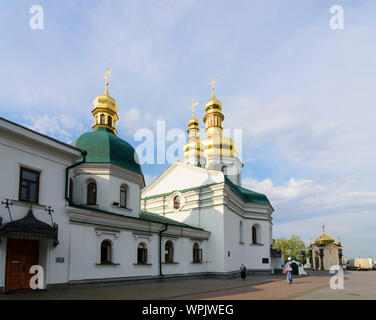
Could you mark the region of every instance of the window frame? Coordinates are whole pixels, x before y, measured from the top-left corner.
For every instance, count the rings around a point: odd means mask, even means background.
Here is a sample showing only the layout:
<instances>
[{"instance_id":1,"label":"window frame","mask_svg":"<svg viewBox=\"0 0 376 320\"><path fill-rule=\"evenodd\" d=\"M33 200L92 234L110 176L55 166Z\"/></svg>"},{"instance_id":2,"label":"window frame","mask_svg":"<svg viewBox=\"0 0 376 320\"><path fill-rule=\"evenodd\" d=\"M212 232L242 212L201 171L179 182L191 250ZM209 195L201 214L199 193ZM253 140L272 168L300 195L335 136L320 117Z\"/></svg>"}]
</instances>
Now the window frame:
<instances>
[{"instance_id":1,"label":"window frame","mask_svg":"<svg viewBox=\"0 0 376 320\"><path fill-rule=\"evenodd\" d=\"M193 248L193 263L201 263L202 261L202 250L199 245L200 244L194 243Z\"/></svg>"},{"instance_id":2,"label":"window frame","mask_svg":"<svg viewBox=\"0 0 376 320\"><path fill-rule=\"evenodd\" d=\"M258 238L257 233L258 233L256 225L253 225L252 228L252 244L258 244L257 239Z\"/></svg>"},{"instance_id":3,"label":"window frame","mask_svg":"<svg viewBox=\"0 0 376 320\"><path fill-rule=\"evenodd\" d=\"M90 181L87 183L86 192L86 204L89 205L97 205L97 191L98 189L96 181ZM94 198L94 203L89 202L89 189L90 185L91 185L94 184L95 186L94 197L95 199Z\"/></svg>"},{"instance_id":4,"label":"window frame","mask_svg":"<svg viewBox=\"0 0 376 320\"><path fill-rule=\"evenodd\" d=\"M40 177L40 171L38 171L24 167L20 167L19 186L19 201L31 202L34 203L38 204L39 202L39 197ZM31 173L36 174L36 181L32 181L27 179L23 179L22 175L24 171L27 171ZM30 184L32 183L36 185L35 192L35 200L31 200L30 197ZM22 190L24 186L23 185L23 181L27 181L27 199L22 199Z\"/></svg>"},{"instance_id":5,"label":"window frame","mask_svg":"<svg viewBox=\"0 0 376 320\"><path fill-rule=\"evenodd\" d=\"M122 184L120 187L120 193L119 206L122 208L127 209L127 200L128 190L128 186L126 184ZM124 196L125 202L124 207L122 204L122 193L125 193L125 198ZM124 188L124 190L121 189Z\"/></svg>"},{"instance_id":6,"label":"window frame","mask_svg":"<svg viewBox=\"0 0 376 320\"><path fill-rule=\"evenodd\" d=\"M181 197L179 195L175 195L177 196L174 196L173 201L173 207L175 210L179 210L181 206Z\"/></svg>"},{"instance_id":7,"label":"window frame","mask_svg":"<svg viewBox=\"0 0 376 320\"><path fill-rule=\"evenodd\" d=\"M171 240L167 240L165 244L165 263L173 263L174 261L174 245L172 241ZM170 244L167 248L167 244L170 243L171 245ZM166 250L168 251L166 254Z\"/></svg>"},{"instance_id":8,"label":"window frame","mask_svg":"<svg viewBox=\"0 0 376 320\"><path fill-rule=\"evenodd\" d=\"M147 249L147 247L145 243L139 243L137 247L137 264L147 264L148 260Z\"/></svg>"},{"instance_id":9,"label":"window frame","mask_svg":"<svg viewBox=\"0 0 376 320\"><path fill-rule=\"evenodd\" d=\"M112 243L110 240L106 239L102 241L100 247L101 251L100 252L100 263L103 264L109 264L113 263L112 260L113 256L112 247ZM105 247L106 249L106 258L108 259L103 259L103 251L102 251ZM104 246L104 245L102 244L106 243L109 244ZM107 261L104 261L105 260Z\"/></svg>"}]
</instances>

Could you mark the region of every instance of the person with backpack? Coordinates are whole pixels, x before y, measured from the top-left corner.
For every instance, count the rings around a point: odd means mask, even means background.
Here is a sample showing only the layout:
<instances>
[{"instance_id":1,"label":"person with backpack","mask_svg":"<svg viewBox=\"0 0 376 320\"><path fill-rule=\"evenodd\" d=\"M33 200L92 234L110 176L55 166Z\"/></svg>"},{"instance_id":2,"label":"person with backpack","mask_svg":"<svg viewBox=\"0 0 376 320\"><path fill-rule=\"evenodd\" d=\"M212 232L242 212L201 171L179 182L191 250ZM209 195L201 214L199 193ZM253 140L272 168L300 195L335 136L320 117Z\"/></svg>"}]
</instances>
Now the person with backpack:
<instances>
[{"instance_id":1,"label":"person with backpack","mask_svg":"<svg viewBox=\"0 0 376 320\"><path fill-rule=\"evenodd\" d=\"M240 268L241 272L241 277L244 281L246 277L246 272L247 270L245 265L243 263Z\"/></svg>"}]
</instances>

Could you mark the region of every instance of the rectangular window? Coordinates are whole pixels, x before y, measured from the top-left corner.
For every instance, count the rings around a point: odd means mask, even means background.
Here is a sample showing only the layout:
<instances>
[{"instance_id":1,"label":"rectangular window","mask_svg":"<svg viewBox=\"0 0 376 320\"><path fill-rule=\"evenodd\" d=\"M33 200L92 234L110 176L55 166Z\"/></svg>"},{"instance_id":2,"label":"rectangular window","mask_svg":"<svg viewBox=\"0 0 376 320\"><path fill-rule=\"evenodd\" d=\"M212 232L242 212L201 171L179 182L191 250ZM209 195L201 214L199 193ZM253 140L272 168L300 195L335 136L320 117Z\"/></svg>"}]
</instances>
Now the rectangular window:
<instances>
[{"instance_id":1,"label":"rectangular window","mask_svg":"<svg viewBox=\"0 0 376 320\"><path fill-rule=\"evenodd\" d=\"M19 194L19 200L24 201L32 202L34 203L38 203L39 199L39 180L40 174L39 172L24 168L21 167L20 170Z\"/></svg>"},{"instance_id":2,"label":"rectangular window","mask_svg":"<svg viewBox=\"0 0 376 320\"><path fill-rule=\"evenodd\" d=\"M262 258L262 263L264 264L268 264L269 262L269 258Z\"/></svg>"}]
</instances>

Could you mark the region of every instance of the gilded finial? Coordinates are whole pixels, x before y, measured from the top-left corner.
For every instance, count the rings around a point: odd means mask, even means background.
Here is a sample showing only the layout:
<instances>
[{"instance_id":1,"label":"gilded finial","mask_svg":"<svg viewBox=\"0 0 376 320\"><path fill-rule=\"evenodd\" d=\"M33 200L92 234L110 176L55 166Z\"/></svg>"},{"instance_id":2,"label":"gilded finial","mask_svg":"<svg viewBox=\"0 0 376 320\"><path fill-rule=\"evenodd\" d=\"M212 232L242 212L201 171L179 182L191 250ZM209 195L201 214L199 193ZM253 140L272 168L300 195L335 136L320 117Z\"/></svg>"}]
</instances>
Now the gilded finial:
<instances>
[{"instance_id":1,"label":"gilded finial","mask_svg":"<svg viewBox=\"0 0 376 320\"><path fill-rule=\"evenodd\" d=\"M188 108L188 109L192 109L192 118L194 118L195 107L200 103L196 102L195 103L195 99L192 99L192 103Z\"/></svg>"},{"instance_id":2,"label":"gilded finial","mask_svg":"<svg viewBox=\"0 0 376 320\"><path fill-rule=\"evenodd\" d=\"M325 232L325 225L322 226L323 232L324 234Z\"/></svg>"},{"instance_id":3,"label":"gilded finial","mask_svg":"<svg viewBox=\"0 0 376 320\"><path fill-rule=\"evenodd\" d=\"M110 75L112 71L108 66L107 69L107 70L105 75L103 79L106 80L106 85L105 94L108 95L108 83L109 85L108 80Z\"/></svg>"},{"instance_id":4,"label":"gilded finial","mask_svg":"<svg viewBox=\"0 0 376 320\"><path fill-rule=\"evenodd\" d=\"M212 76L212 80L207 83L212 87L212 96L214 96L214 91L215 85L219 80L220 79L213 77L215 76Z\"/></svg>"}]
</instances>

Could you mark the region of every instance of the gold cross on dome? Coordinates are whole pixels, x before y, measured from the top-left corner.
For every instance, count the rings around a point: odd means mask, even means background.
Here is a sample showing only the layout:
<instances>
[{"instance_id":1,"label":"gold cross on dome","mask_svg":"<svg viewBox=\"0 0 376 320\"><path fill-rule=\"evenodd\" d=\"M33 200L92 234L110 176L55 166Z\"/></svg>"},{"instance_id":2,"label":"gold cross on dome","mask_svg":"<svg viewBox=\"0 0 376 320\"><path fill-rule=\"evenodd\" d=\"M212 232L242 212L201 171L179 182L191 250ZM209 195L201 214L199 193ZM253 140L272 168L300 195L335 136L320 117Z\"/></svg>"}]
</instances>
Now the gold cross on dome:
<instances>
[{"instance_id":1,"label":"gold cross on dome","mask_svg":"<svg viewBox=\"0 0 376 320\"><path fill-rule=\"evenodd\" d=\"M323 233L325 233L325 225L322 226L323 230Z\"/></svg>"},{"instance_id":2,"label":"gold cross on dome","mask_svg":"<svg viewBox=\"0 0 376 320\"><path fill-rule=\"evenodd\" d=\"M112 71L108 66L107 69L107 70L105 75L103 79L107 80L106 81L106 85L108 85L108 80L110 75Z\"/></svg>"},{"instance_id":3,"label":"gold cross on dome","mask_svg":"<svg viewBox=\"0 0 376 320\"><path fill-rule=\"evenodd\" d=\"M209 82L208 83L210 86L211 84L212 90L214 90L215 85L219 80L220 79L216 79L213 75L212 77L212 80Z\"/></svg>"},{"instance_id":4,"label":"gold cross on dome","mask_svg":"<svg viewBox=\"0 0 376 320\"><path fill-rule=\"evenodd\" d=\"M188 108L188 109L192 109L192 118L194 118L195 107L200 103L196 102L195 103L195 99L192 99L192 103Z\"/></svg>"}]
</instances>

